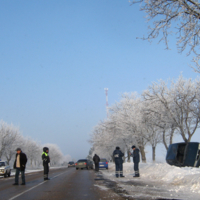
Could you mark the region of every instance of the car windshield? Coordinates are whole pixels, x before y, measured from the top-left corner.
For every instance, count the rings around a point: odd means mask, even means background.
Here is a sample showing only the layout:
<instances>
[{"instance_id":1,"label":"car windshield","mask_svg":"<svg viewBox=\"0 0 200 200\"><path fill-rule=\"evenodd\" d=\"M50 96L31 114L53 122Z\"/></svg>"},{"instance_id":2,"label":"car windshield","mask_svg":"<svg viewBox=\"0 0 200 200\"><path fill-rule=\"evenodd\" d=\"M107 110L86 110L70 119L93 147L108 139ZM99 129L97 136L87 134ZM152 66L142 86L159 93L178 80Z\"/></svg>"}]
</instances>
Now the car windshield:
<instances>
[{"instance_id":1,"label":"car windshield","mask_svg":"<svg viewBox=\"0 0 200 200\"><path fill-rule=\"evenodd\" d=\"M74 162L69 162L69 164L74 164Z\"/></svg>"},{"instance_id":2,"label":"car windshield","mask_svg":"<svg viewBox=\"0 0 200 200\"><path fill-rule=\"evenodd\" d=\"M5 166L5 163L4 162L0 162L0 167Z\"/></svg>"},{"instance_id":3,"label":"car windshield","mask_svg":"<svg viewBox=\"0 0 200 200\"><path fill-rule=\"evenodd\" d=\"M105 159L100 159L100 162L107 162L107 160Z\"/></svg>"},{"instance_id":4,"label":"car windshield","mask_svg":"<svg viewBox=\"0 0 200 200\"><path fill-rule=\"evenodd\" d=\"M78 162L87 162L87 160L83 159L82 160L78 160Z\"/></svg>"}]
</instances>

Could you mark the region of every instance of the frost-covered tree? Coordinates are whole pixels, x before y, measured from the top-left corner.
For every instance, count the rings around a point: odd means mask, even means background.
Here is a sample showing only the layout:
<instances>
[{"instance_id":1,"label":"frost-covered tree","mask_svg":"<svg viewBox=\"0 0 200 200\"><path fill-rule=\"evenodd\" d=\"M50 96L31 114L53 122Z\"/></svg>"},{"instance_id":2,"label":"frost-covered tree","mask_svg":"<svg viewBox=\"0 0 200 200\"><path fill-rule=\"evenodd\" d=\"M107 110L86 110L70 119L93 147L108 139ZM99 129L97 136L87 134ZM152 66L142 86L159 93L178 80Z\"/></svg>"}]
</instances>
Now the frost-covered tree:
<instances>
[{"instance_id":1,"label":"frost-covered tree","mask_svg":"<svg viewBox=\"0 0 200 200\"><path fill-rule=\"evenodd\" d=\"M181 76L175 81L171 80L170 82L160 81L151 85L139 96L134 93L126 94L122 95L121 100L109 108L109 117L96 125L91 135L91 139L90 141L94 152L109 159L112 159L112 153L116 146L120 147L124 153L128 155L131 150L131 147L134 143L140 150L143 163L146 161L145 146L149 143L152 147L152 159L155 160L156 154L156 147L159 143L163 143L167 151L169 144L172 144L174 136L178 134L182 136L184 142L190 142L192 137L199 126L200 118L200 80L198 79L193 80L189 79L185 79ZM128 162L130 159L128 156Z\"/></svg>"},{"instance_id":2,"label":"frost-covered tree","mask_svg":"<svg viewBox=\"0 0 200 200\"><path fill-rule=\"evenodd\" d=\"M101 122L97 125L95 127L91 136L90 142L92 143L93 147L93 154L91 155L92 157L94 153L98 154L101 157L106 158L109 160L113 159L112 158L112 153L115 147L114 147L116 143L115 138L112 133L109 129L111 124L106 120L103 122Z\"/></svg>"},{"instance_id":3,"label":"frost-covered tree","mask_svg":"<svg viewBox=\"0 0 200 200\"><path fill-rule=\"evenodd\" d=\"M7 124L6 122L2 121L0 123L0 157L1 159L5 159L9 162L11 161L13 162L15 158L16 152L16 148L19 147L21 148L23 152L27 155L28 161L27 165L33 167L38 167L42 165L42 161L41 157L42 151L44 145L41 145L41 143L30 138L26 138L20 133L19 128L11 124ZM56 144L48 144L50 149L51 163L53 165L59 165L64 163L71 159L70 155L64 156L63 154L60 150Z\"/></svg>"},{"instance_id":4,"label":"frost-covered tree","mask_svg":"<svg viewBox=\"0 0 200 200\"><path fill-rule=\"evenodd\" d=\"M47 146L49 149L49 153L51 166L57 166L63 163L64 160L64 156L59 147L55 144L46 144L43 146Z\"/></svg>"},{"instance_id":5,"label":"frost-covered tree","mask_svg":"<svg viewBox=\"0 0 200 200\"><path fill-rule=\"evenodd\" d=\"M87 159L92 160L93 160L94 148L92 146L89 151L89 153L87 157Z\"/></svg>"},{"instance_id":6,"label":"frost-covered tree","mask_svg":"<svg viewBox=\"0 0 200 200\"><path fill-rule=\"evenodd\" d=\"M151 115L146 115L145 111L143 114L144 114L142 118L143 135L143 136L146 140L151 145L152 149L152 160L155 161L156 157L156 148L158 144L163 142L162 131L162 129L157 126L153 123L152 124L152 119L153 117L151 112Z\"/></svg>"},{"instance_id":7,"label":"frost-covered tree","mask_svg":"<svg viewBox=\"0 0 200 200\"><path fill-rule=\"evenodd\" d=\"M15 137L14 136L11 140L12 142L8 145L6 145L5 151L3 155L6 159L8 162L9 164L10 162L13 158L15 158L16 151L14 151L18 148L16 147L22 146L24 139L22 135L18 132L16 132Z\"/></svg>"},{"instance_id":8,"label":"frost-covered tree","mask_svg":"<svg viewBox=\"0 0 200 200\"><path fill-rule=\"evenodd\" d=\"M6 158L8 162L9 163L13 156L15 152L16 147L20 142L19 138L21 138L21 136L17 127L15 127L11 124L7 124L6 122L2 121L0 123L0 158L5 157L7 157Z\"/></svg>"},{"instance_id":9,"label":"frost-covered tree","mask_svg":"<svg viewBox=\"0 0 200 200\"><path fill-rule=\"evenodd\" d=\"M142 161L146 163L145 146L147 142L145 138L143 136L142 120L142 112L141 114L142 104L141 99L134 93L129 94L125 93L122 97L120 102L115 104L111 109L110 108L112 114L112 112L117 114L119 119L118 121L119 127L122 131L121 132L121 137L122 135L124 142L125 140L127 144L126 146L128 151L128 155L131 149L130 147L134 144L139 147L141 153Z\"/></svg>"},{"instance_id":10,"label":"frost-covered tree","mask_svg":"<svg viewBox=\"0 0 200 200\"><path fill-rule=\"evenodd\" d=\"M180 53L184 51L187 47L188 52L188 56L192 51L196 55L193 60L197 66L196 71L200 72L200 67L198 63L200 56L199 50L200 38L200 26L199 22L200 18L200 4L199 0L133 0L132 3L140 3L140 9L146 13L146 17L148 21L152 21L153 26L149 26L149 32L147 37L143 37L143 39L151 40L160 37L160 41L164 41L167 49L169 49L168 44L169 35L171 35L175 30L175 36L177 40L177 47Z\"/></svg>"},{"instance_id":11,"label":"frost-covered tree","mask_svg":"<svg viewBox=\"0 0 200 200\"><path fill-rule=\"evenodd\" d=\"M38 160L40 164L41 162L40 163L41 157L41 148L42 148L39 142L35 141L34 140L30 138L26 138L25 140L24 138L24 143L23 145L24 149L21 149L26 153L30 166L33 167L33 165L37 166L37 162Z\"/></svg>"},{"instance_id":12,"label":"frost-covered tree","mask_svg":"<svg viewBox=\"0 0 200 200\"><path fill-rule=\"evenodd\" d=\"M173 130L177 129L178 132L186 143L190 141L195 132L199 126L200 116L200 80L198 79L193 81L190 79L184 79L181 75L176 82L172 81L170 82L170 86L168 89L168 83L163 81L157 83L153 83L147 90L143 92L143 97L146 102L154 104L158 103L158 105L162 105L163 110L156 106L153 110L148 111L158 115L163 116L163 124L165 124Z\"/></svg>"},{"instance_id":13,"label":"frost-covered tree","mask_svg":"<svg viewBox=\"0 0 200 200\"><path fill-rule=\"evenodd\" d=\"M142 111L144 116L143 118L145 123L146 121L149 125L154 127L159 130L161 135L162 135L162 142L167 150L169 145L173 143L173 139L177 130L176 123L168 117L166 110L162 103L161 103L157 101L153 102L154 101L144 101L143 104L144 104L143 109ZM159 140L160 142L160 139Z\"/></svg>"},{"instance_id":14,"label":"frost-covered tree","mask_svg":"<svg viewBox=\"0 0 200 200\"><path fill-rule=\"evenodd\" d=\"M94 151L96 153L98 152L100 156L103 155L104 157L106 156L111 159L111 156L116 146L119 146L124 153L128 152L127 153L128 161L130 161L129 153L133 144L137 145L140 149L142 157L142 161L146 163L146 158L144 149L147 141L143 136L141 122L141 112L140 114L141 103L140 99L134 94L124 94L120 102L118 102L111 107L110 110L109 118L100 123L95 127L91 136L91 140L90 140L93 145Z\"/></svg>"}]
</instances>

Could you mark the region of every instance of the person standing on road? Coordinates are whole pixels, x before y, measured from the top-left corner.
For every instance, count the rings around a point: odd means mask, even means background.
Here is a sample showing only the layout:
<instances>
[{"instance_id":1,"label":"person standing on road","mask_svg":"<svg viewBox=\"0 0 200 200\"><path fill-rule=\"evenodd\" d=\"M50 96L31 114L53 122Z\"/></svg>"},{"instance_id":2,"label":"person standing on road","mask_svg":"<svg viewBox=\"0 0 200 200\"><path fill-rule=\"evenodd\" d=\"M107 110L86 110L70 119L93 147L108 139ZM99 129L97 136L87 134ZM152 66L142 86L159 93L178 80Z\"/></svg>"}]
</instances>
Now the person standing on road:
<instances>
[{"instance_id":1,"label":"person standing on road","mask_svg":"<svg viewBox=\"0 0 200 200\"><path fill-rule=\"evenodd\" d=\"M115 161L116 173L115 172L117 179L120 175L120 177L124 177L123 174L123 161L122 157L124 156L124 153L121 152L120 147L116 147L116 148L113 153L113 157Z\"/></svg>"},{"instance_id":2,"label":"person standing on road","mask_svg":"<svg viewBox=\"0 0 200 200\"><path fill-rule=\"evenodd\" d=\"M26 184L25 181L25 169L27 161L27 157L25 153L22 152L21 148L17 148L16 150L17 152L16 157L13 168L16 169L15 178L15 183L12 185L18 185L19 183L19 175L21 172L22 184L20 185L24 185Z\"/></svg>"},{"instance_id":3,"label":"person standing on road","mask_svg":"<svg viewBox=\"0 0 200 200\"><path fill-rule=\"evenodd\" d=\"M93 158L93 160L95 164L95 171L97 171L98 173L99 169L99 165L100 159L98 155L96 153Z\"/></svg>"},{"instance_id":4,"label":"person standing on road","mask_svg":"<svg viewBox=\"0 0 200 200\"><path fill-rule=\"evenodd\" d=\"M44 147L43 150L42 156L44 171L44 180L50 180L48 177L49 169L50 159L49 154L48 156L49 151L48 147Z\"/></svg>"},{"instance_id":5,"label":"person standing on road","mask_svg":"<svg viewBox=\"0 0 200 200\"><path fill-rule=\"evenodd\" d=\"M137 146L133 145L132 147L133 151L132 155L131 153L129 154L133 157L134 167L135 175L132 177L140 177L139 170L139 164L140 160L139 149L135 147Z\"/></svg>"}]
</instances>

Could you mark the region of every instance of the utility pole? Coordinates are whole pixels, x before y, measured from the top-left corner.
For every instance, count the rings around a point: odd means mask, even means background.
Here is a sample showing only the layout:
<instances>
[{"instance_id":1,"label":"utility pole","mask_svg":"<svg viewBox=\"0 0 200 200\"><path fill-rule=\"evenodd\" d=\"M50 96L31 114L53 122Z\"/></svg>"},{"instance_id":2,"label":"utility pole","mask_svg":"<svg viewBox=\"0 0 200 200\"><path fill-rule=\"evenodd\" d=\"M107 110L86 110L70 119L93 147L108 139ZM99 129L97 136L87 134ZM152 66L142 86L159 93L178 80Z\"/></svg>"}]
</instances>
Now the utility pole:
<instances>
[{"instance_id":1,"label":"utility pole","mask_svg":"<svg viewBox=\"0 0 200 200\"><path fill-rule=\"evenodd\" d=\"M106 106L107 118L108 116L108 88L104 88L106 96Z\"/></svg>"}]
</instances>

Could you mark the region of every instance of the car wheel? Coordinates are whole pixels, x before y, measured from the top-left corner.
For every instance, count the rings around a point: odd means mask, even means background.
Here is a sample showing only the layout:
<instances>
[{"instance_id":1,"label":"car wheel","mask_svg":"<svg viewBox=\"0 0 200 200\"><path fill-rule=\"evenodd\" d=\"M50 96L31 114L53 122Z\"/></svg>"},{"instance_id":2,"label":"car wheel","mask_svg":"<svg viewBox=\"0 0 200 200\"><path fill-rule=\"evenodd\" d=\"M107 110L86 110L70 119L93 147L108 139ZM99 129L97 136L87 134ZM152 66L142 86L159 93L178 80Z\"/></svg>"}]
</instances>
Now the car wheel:
<instances>
[{"instance_id":1,"label":"car wheel","mask_svg":"<svg viewBox=\"0 0 200 200\"><path fill-rule=\"evenodd\" d=\"M8 177L7 176L7 171L4 175L4 178Z\"/></svg>"},{"instance_id":2,"label":"car wheel","mask_svg":"<svg viewBox=\"0 0 200 200\"><path fill-rule=\"evenodd\" d=\"M75 169L78 170L78 168Z\"/></svg>"},{"instance_id":3,"label":"car wheel","mask_svg":"<svg viewBox=\"0 0 200 200\"><path fill-rule=\"evenodd\" d=\"M83 170L83 168L80 169Z\"/></svg>"},{"instance_id":4,"label":"car wheel","mask_svg":"<svg viewBox=\"0 0 200 200\"><path fill-rule=\"evenodd\" d=\"M8 172L8 177L12 176L11 175L11 169L9 173Z\"/></svg>"},{"instance_id":5,"label":"car wheel","mask_svg":"<svg viewBox=\"0 0 200 200\"><path fill-rule=\"evenodd\" d=\"M108 166L106 169L108 170Z\"/></svg>"}]
</instances>

